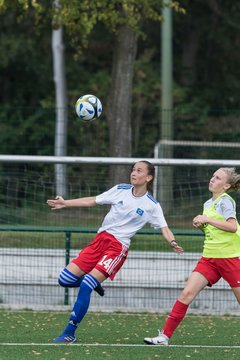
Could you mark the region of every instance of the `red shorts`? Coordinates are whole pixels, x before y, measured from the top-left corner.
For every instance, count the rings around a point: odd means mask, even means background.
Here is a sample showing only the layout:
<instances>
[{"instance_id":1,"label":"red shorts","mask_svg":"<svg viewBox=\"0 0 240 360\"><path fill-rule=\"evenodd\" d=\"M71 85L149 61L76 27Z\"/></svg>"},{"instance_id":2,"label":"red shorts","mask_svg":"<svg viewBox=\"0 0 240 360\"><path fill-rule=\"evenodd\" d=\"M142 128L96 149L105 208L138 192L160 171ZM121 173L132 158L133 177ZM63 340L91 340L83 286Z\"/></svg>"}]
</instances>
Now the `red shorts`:
<instances>
[{"instance_id":1,"label":"red shorts","mask_svg":"<svg viewBox=\"0 0 240 360\"><path fill-rule=\"evenodd\" d=\"M198 272L202 274L209 282L208 286L212 287L211 286L220 280L221 277L227 282L229 283L230 287L240 287L240 257L232 258L210 258L202 257L197 264L193 272Z\"/></svg>"},{"instance_id":2,"label":"red shorts","mask_svg":"<svg viewBox=\"0 0 240 360\"><path fill-rule=\"evenodd\" d=\"M98 270L106 276L113 280L117 272L119 271L126 259L128 254L128 248L122 244L112 235L104 231L96 235L91 243L87 247L80 251L78 257L71 261L78 266L82 270L86 273L89 273L94 268Z\"/></svg>"}]
</instances>

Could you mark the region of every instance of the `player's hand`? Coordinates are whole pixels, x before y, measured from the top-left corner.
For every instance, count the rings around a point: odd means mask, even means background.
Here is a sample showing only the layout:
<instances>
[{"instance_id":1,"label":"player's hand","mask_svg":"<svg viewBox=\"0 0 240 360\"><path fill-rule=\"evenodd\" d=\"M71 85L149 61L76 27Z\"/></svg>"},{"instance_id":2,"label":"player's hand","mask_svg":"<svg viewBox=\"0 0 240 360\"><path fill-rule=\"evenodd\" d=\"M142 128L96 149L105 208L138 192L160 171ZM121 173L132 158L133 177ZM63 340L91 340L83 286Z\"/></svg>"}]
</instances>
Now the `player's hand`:
<instances>
[{"instance_id":1,"label":"player's hand","mask_svg":"<svg viewBox=\"0 0 240 360\"><path fill-rule=\"evenodd\" d=\"M53 209L50 210L55 210L64 208L66 207L65 202L65 201L62 196L58 196L54 199L51 199L47 200L47 204Z\"/></svg>"},{"instance_id":2,"label":"player's hand","mask_svg":"<svg viewBox=\"0 0 240 360\"><path fill-rule=\"evenodd\" d=\"M172 241L171 244L170 244L174 252L179 253L183 253L184 251L184 249L179 245L178 244L176 241Z\"/></svg>"},{"instance_id":3,"label":"player's hand","mask_svg":"<svg viewBox=\"0 0 240 360\"><path fill-rule=\"evenodd\" d=\"M201 223L195 220L193 220L193 226L196 228L202 228L203 226Z\"/></svg>"},{"instance_id":4,"label":"player's hand","mask_svg":"<svg viewBox=\"0 0 240 360\"><path fill-rule=\"evenodd\" d=\"M201 228L202 227L207 223L208 219L206 216L207 215L196 215L198 216L194 217L193 222L193 226L197 228Z\"/></svg>"}]
</instances>

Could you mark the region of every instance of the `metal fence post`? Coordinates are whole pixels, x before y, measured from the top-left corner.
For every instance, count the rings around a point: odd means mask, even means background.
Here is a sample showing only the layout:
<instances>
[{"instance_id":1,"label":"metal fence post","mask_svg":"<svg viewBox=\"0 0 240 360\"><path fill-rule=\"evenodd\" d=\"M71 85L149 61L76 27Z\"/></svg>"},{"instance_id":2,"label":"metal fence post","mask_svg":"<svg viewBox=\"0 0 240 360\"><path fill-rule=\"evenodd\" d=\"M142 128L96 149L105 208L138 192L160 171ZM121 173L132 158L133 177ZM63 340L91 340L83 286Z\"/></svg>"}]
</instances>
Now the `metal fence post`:
<instances>
[{"instance_id":1,"label":"metal fence post","mask_svg":"<svg viewBox=\"0 0 240 360\"><path fill-rule=\"evenodd\" d=\"M65 232L65 265L67 266L69 264L70 258L71 239L71 232ZM64 297L64 305L69 305L69 288L65 288Z\"/></svg>"}]
</instances>

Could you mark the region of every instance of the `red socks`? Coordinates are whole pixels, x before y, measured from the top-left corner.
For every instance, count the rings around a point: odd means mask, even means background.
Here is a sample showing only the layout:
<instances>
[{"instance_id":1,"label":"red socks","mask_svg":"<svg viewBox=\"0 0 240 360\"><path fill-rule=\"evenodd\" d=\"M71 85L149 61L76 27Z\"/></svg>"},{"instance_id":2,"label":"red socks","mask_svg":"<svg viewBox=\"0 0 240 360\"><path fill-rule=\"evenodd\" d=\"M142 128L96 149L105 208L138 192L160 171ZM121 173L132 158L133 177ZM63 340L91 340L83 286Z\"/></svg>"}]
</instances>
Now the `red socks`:
<instances>
[{"instance_id":1,"label":"red socks","mask_svg":"<svg viewBox=\"0 0 240 360\"><path fill-rule=\"evenodd\" d=\"M183 319L186 313L189 306L189 305L184 304L178 300L177 300L173 307L171 312L168 317L162 330L165 335L169 338L173 335L173 333L179 324Z\"/></svg>"}]
</instances>

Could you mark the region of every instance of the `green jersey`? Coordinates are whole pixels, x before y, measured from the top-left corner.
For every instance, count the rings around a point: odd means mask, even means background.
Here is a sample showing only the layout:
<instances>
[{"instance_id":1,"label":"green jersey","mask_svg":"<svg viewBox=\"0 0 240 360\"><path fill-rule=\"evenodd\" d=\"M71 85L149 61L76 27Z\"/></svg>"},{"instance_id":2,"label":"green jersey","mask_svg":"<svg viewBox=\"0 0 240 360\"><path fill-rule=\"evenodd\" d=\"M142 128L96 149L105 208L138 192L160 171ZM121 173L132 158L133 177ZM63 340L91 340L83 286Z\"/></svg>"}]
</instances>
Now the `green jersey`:
<instances>
[{"instance_id":1,"label":"green jersey","mask_svg":"<svg viewBox=\"0 0 240 360\"><path fill-rule=\"evenodd\" d=\"M209 224L206 224L203 229L205 235L203 255L204 257L213 258L231 258L240 256L240 227L237 222L237 231L234 233L224 231L217 228ZM236 218L235 203L233 199L226 193L224 193L215 200L213 201L210 200L204 204L204 209L203 214L207 216L216 220L221 220L223 221L230 217ZM220 204L227 198L228 202L232 203L232 209L234 216L224 217L220 210ZM211 202L209 207L209 201ZM229 209L226 210L229 211Z\"/></svg>"}]
</instances>

